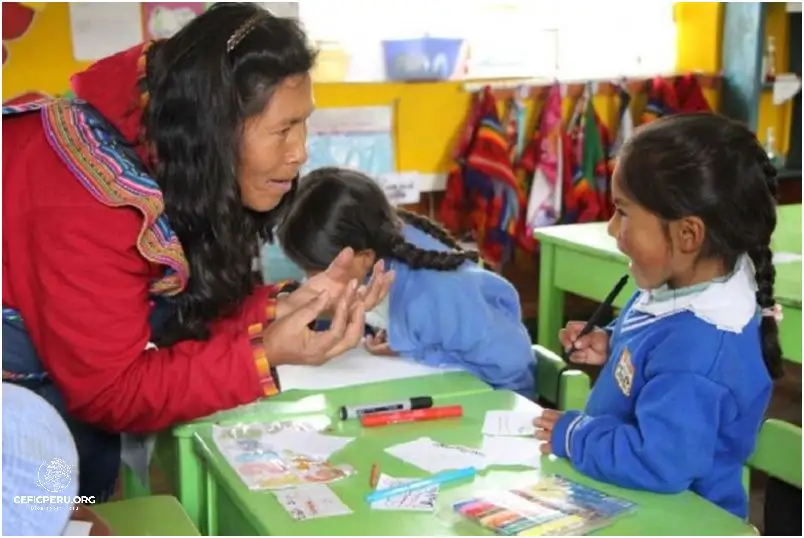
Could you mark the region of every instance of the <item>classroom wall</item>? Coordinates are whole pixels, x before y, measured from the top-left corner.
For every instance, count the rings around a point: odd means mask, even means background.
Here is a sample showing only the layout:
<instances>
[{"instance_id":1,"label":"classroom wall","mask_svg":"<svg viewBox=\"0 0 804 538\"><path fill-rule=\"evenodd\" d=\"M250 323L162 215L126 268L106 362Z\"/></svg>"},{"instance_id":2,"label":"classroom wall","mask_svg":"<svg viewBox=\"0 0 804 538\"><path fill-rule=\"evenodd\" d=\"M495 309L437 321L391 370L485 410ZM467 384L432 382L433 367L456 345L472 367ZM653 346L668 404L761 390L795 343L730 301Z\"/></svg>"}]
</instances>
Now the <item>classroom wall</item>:
<instances>
[{"instance_id":1,"label":"classroom wall","mask_svg":"<svg viewBox=\"0 0 804 538\"><path fill-rule=\"evenodd\" d=\"M464 91L461 83L445 83L401 84L317 84L315 90L317 104L321 107L376 105L394 105L397 110L397 165L400 170L430 173L443 173L448 169L452 147L463 123L469 106L471 95ZM6 43L10 56L3 70L3 101L33 90L53 94L62 93L68 89L69 76L89 64L73 60L69 24L68 4L63 2L43 4L38 3L35 18L27 34L21 39ZM705 2L703 9L691 3L681 9L687 15L683 19L690 29L688 34L711 37L715 10ZM604 122L610 125L616 114L616 102L609 96L597 96L594 102ZM708 43L704 46L690 48L698 55L707 56L702 50L711 50L718 45ZM713 105L717 105L717 92L707 89L707 97ZM706 63L697 62L709 73L713 59L709 58Z\"/></svg>"},{"instance_id":2,"label":"classroom wall","mask_svg":"<svg viewBox=\"0 0 804 538\"><path fill-rule=\"evenodd\" d=\"M680 2L675 5L675 15L678 32L677 38L678 54L677 63L679 71L699 71L707 73L719 73L721 69L723 2ZM786 153L789 147L789 135L792 117L792 102L778 106L773 104L771 87L765 87L760 100L757 133L759 138L764 142L767 127L774 127L779 151ZM775 67L777 73L787 72L789 58L787 9L786 2L768 2L765 32L766 36L774 36L777 48Z\"/></svg>"}]
</instances>

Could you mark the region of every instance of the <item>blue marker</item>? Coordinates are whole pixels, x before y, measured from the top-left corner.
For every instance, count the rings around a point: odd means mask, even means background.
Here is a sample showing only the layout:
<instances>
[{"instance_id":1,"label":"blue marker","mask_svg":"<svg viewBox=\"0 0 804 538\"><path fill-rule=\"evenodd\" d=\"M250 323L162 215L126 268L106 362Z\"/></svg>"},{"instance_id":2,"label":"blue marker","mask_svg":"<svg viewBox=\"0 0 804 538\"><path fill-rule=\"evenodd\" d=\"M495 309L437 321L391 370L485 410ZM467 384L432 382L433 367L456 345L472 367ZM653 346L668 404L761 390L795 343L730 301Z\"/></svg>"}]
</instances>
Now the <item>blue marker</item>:
<instances>
[{"instance_id":1,"label":"blue marker","mask_svg":"<svg viewBox=\"0 0 804 538\"><path fill-rule=\"evenodd\" d=\"M476 474L476 469L472 467L446 471L436 474L424 479L414 481L394 487L376 491L371 493L366 497L366 501L371 503L391 497L400 495L457 480L464 478L474 477Z\"/></svg>"}]
</instances>

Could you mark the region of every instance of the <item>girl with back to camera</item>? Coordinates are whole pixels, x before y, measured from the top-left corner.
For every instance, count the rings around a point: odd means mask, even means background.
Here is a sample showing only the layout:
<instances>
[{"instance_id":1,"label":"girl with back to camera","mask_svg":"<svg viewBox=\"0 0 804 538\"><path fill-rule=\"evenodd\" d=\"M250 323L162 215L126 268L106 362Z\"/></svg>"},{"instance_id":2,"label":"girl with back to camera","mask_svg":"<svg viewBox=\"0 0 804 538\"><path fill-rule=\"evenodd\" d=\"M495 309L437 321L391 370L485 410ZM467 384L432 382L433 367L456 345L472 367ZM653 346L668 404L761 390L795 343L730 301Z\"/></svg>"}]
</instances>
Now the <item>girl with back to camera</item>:
<instances>
[{"instance_id":1,"label":"girl with back to camera","mask_svg":"<svg viewBox=\"0 0 804 538\"><path fill-rule=\"evenodd\" d=\"M324 270L344 248L351 247L355 253L352 264L352 277L362 282L371 275L373 266L382 259L395 274L395 280L386 299L366 315L366 322L379 331L379 337L369 337L366 343L369 350L379 354L398 354L435 367L461 367L494 387L514 390L528 397L534 397L534 363L529 336L521 321L519 297L514 287L505 279L478 266L477 253L464 251L448 233L427 218L391 206L383 191L372 179L357 171L334 168L321 168L300 179L296 201L278 231L278 239L289 258L310 276Z\"/></svg>"},{"instance_id":2,"label":"girl with back to camera","mask_svg":"<svg viewBox=\"0 0 804 538\"><path fill-rule=\"evenodd\" d=\"M578 363L605 364L584 411L547 411L536 421L544 450L569 459L576 468L592 477L624 487L670 493L689 489L743 519L747 514L747 495L741 481L742 469L753 449L771 395L772 379L781 375L781 360L773 289L775 275L770 244L776 224L776 172L760 143L747 127L719 115L694 114L666 117L639 130L623 149L613 178L612 191L616 212L608 227L620 250L630 258L630 270L639 288L613 323L578 339L579 325L571 322L559 335L563 346L579 349L570 358Z\"/></svg>"}]
</instances>

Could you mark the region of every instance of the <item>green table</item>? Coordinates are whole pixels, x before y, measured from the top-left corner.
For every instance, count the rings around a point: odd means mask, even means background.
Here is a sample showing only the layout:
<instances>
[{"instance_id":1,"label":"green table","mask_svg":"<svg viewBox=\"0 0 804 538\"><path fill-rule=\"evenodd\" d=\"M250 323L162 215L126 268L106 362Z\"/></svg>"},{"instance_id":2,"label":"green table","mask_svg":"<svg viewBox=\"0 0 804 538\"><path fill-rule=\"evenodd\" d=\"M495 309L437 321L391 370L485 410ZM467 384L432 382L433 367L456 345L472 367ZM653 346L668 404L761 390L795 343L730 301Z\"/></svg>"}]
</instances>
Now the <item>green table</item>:
<instances>
[{"instance_id":1,"label":"green table","mask_svg":"<svg viewBox=\"0 0 804 538\"><path fill-rule=\"evenodd\" d=\"M109 527L114 536L199 536L198 530L193 524L177 500L170 496L152 496L113 502L90 506L91 511L96 513Z\"/></svg>"},{"instance_id":2,"label":"green table","mask_svg":"<svg viewBox=\"0 0 804 538\"><path fill-rule=\"evenodd\" d=\"M332 457L333 462L350 464L357 470L357 474L330 486L354 514L295 522L269 492L255 492L248 490L219 452L212 439L211 426L199 428L196 434L196 448L204 461L208 507L206 533L210 535L468 535L484 533L483 529L455 520L451 513L450 502L471 494L475 485L459 484L443 487L435 513L398 512L371 510L363 498L371 491L368 483L371 466L376 462L384 473L397 477L422 477L427 473L384 452L385 448L424 436L443 442L478 447L482 444L482 424L487 410L535 410L535 404L509 391L493 391L469 396L445 398L440 404L460 403L464 409L464 418L427 423L406 424L365 430L355 421L341 422L335 433L356 437L347 447ZM638 502L639 511L598 532L604 535L636 534L641 535L751 535L756 533L750 525L690 492L673 495L660 495L626 490L601 484L579 475L566 461L542 457L542 471L559 474ZM487 471L475 481L490 481L503 485L524 475L511 471ZM529 471L535 477L538 472Z\"/></svg>"},{"instance_id":3,"label":"green table","mask_svg":"<svg viewBox=\"0 0 804 538\"><path fill-rule=\"evenodd\" d=\"M323 393L312 393L308 391L293 390L247 405L177 426L160 434L155 449L157 462L190 518L198 525L204 508L202 475L199 461L192 447L192 437L199 427L210 424L226 424L258 420L267 421L287 419L317 413L334 414L341 405L359 405L419 396L430 396L437 398L486 392L492 390L490 386L466 372L447 372L421 377L388 381L331 390ZM137 487L127 488L127 497L132 495Z\"/></svg>"},{"instance_id":4,"label":"green table","mask_svg":"<svg viewBox=\"0 0 804 538\"><path fill-rule=\"evenodd\" d=\"M628 258L617 249L615 240L608 235L605 222L540 228L534 233L540 242L540 276L538 330L538 343L556 352L561 352L558 333L563 324L564 293L568 292L593 300L602 301L620 277L628 271ZM800 260L777 263L775 290L777 300L783 307L784 318L779 327L780 340L785 358L800 364L802 360L802 343L801 286L802 264ZM778 207L778 223L772 246L776 252L801 254L801 204ZM621 308L635 290L632 279L613 305Z\"/></svg>"}]
</instances>

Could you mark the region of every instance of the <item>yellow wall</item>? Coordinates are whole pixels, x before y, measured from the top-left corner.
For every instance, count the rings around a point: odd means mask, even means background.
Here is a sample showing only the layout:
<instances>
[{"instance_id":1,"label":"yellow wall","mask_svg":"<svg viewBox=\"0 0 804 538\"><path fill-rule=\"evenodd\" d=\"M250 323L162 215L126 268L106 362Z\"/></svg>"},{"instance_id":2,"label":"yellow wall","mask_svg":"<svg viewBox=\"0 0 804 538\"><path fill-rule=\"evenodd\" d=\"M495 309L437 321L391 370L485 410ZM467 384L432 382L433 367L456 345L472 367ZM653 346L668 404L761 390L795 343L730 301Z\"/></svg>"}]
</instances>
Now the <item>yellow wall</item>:
<instances>
[{"instance_id":1,"label":"yellow wall","mask_svg":"<svg viewBox=\"0 0 804 538\"><path fill-rule=\"evenodd\" d=\"M468 109L471 96L462 90L461 83L435 84L317 84L315 90L317 103L321 107L376 105L395 105L397 113L397 164L399 169L426 172L444 172L449 164L449 156ZM67 91L69 75L89 65L73 59L67 2L53 2L41 7L28 34L18 41L7 44L10 55L7 65L3 69L3 100L25 92L35 90L55 94ZM711 74L719 69L720 18L722 9L717 2L704 3L680 3L676 10L676 19L679 25L679 70L700 70ZM608 123L615 117L616 105L610 97L596 97L595 104L604 122ZM784 121L782 113L764 112L769 121ZM705 91L710 103L717 107L717 95L712 91ZM779 124L777 134L786 145L785 129ZM784 42L781 32L777 37L777 42Z\"/></svg>"},{"instance_id":2,"label":"yellow wall","mask_svg":"<svg viewBox=\"0 0 804 538\"><path fill-rule=\"evenodd\" d=\"M767 127L773 127L777 142L777 150L783 155L787 153L789 146L789 134L792 118L792 100L782 105L774 105L772 99L772 89L765 88L760 99L757 129L757 134L760 140L765 141ZM782 73L788 71L789 53L789 48L783 45L788 42L788 29L786 7L786 2L772 2L768 7L766 25L766 36L773 36L777 47L775 66L776 73Z\"/></svg>"}]
</instances>

